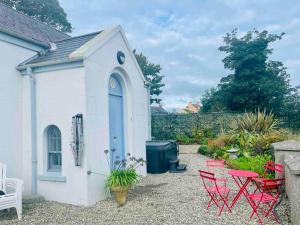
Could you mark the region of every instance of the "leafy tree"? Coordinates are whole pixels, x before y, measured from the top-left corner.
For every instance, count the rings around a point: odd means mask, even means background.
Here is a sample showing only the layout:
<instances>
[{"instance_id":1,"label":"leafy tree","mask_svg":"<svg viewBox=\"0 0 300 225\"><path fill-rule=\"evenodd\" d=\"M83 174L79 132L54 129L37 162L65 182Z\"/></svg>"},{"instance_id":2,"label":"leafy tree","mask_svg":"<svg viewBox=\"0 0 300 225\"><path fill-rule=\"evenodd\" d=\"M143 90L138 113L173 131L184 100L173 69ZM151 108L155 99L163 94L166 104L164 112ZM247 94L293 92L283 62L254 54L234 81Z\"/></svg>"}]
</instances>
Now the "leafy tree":
<instances>
[{"instance_id":1,"label":"leafy tree","mask_svg":"<svg viewBox=\"0 0 300 225\"><path fill-rule=\"evenodd\" d=\"M72 31L72 27L71 23L67 20L67 16L65 12L58 2L58 0L0 0L0 2L2 2L18 11L49 25L63 32L70 32Z\"/></svg>"},{"instance_id":2,"label":"leafy tree","mask_svg":"<svg viewBox=\"0 0 300 225\"><path fill-rule=\"evenodd\" d=\"M242 37L238 37L236 29L224 36L224 45L218 48L219 50L226 53L226 57L223 59L224 67L232 71L232 73L222 78L220 82L216 88L209 91L204 95L202 101L203 106L202 111L214 111L225 110L242 112L243 111L253 111L258 108L271 110L276 114L299 101L296 88L291 87L288 74L282 62L269 60L269 55L273 53L273 49L269 48L269 44L281 39L285 33L278 35L270 34L266 31L260 32L254 29Z\"/></svg>"},{"instance_id":3,"label":"leafy tree","mask_svg":"<svg viewBox=\"0 0 300 225\"><path fill-rule=\"evenodd\" d=\"M166 86L162 82L164 76L160 74L160 73L162 69L160 65L149 62L148 58L141 53L137 54L135 49L134 53L138 63L144 75L146 80L150 83L150 87L151 103L161 103L161 98L160 100L159 96L162 92L162 87Z\"/></svg>"}]
</instances>

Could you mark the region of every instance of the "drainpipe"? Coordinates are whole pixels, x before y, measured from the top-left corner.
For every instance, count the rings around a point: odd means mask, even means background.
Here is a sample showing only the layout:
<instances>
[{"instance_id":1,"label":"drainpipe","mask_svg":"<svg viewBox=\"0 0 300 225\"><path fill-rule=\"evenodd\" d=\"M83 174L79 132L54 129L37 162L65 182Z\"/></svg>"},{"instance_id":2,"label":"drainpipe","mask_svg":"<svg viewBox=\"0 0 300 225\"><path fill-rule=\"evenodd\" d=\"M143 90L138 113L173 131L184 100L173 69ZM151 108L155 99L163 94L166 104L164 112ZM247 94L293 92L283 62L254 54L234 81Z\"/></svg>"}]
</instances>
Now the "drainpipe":
<instances>
[{"instance_id":1,"label":"drainpipe","mask_svg":"<svg viewBox=\"0 0 300 225\"><path fill-rule=\"evenodd\" d=\"M31 121L31 134L32 154L32 195L36 195L37 193L37 130L36 111L36 83L35 76L32 71L32 68L28 66L27 69L27 74L29 75L30 83L30 93Z\"/></svg>"},{"instance_id":2,"label":"drainpipe","mask_svg":"<svg viewBox=\"0 0 300 225\"><path fill-rule=\"evenodd\" d=\"M147 104L148 112L148 140L152 140L151 129L151 118L152 120L151 115L151 102L150 98L151 100L150 93L150 85L152 85L148 82L147 83L146 81L144 85L147 90L147 96L148 100Z\"/></svg>"}]
</instances>

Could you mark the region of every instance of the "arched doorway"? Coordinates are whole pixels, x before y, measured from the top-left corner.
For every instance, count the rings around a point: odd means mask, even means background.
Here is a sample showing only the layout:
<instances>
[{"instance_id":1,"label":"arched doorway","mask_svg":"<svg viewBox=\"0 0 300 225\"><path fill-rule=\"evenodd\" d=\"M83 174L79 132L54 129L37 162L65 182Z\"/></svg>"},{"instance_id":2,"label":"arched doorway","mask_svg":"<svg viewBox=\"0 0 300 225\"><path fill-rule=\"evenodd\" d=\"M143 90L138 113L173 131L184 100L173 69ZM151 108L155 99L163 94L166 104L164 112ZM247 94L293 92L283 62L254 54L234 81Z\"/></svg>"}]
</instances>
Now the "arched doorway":
<instances>
[{"instance_id":1,"label":"arched doorway","mask_svg":"<svg viewBox=\"0 0 300 225\"><path fill-rule=\"evenodd\" d=\"M110 140L110 147L111 151L110 156L111 166L113 169L113 165L116 160L121 160L125 158L124 137L124 93L120 79L117 74L112 74L109 80L109 118Z\"/></svg>"}]
</instances>

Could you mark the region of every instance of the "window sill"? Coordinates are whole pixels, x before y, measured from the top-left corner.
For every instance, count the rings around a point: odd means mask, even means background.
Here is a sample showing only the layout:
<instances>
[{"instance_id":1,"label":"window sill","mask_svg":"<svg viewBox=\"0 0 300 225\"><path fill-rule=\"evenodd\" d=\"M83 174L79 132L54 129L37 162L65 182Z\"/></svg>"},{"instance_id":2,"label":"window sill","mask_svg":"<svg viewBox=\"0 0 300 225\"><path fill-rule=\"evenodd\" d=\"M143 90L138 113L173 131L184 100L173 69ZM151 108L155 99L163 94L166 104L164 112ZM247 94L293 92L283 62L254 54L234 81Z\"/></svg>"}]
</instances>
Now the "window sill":
<instances>
[{"instance_id":1,"label":"window sill","mask_svg":"<svg viewBox=\"0 0 300 225\"><path fill-rule=\"evenodd\" d=\"M38 177L40 181L44 181L57 182L64 182L64 183L66 182L66 178L65 176L61 176L61 174L52 174L48 173L50 174L40 175L38 176L40 177Z\"/></svg>"}]
</instances>

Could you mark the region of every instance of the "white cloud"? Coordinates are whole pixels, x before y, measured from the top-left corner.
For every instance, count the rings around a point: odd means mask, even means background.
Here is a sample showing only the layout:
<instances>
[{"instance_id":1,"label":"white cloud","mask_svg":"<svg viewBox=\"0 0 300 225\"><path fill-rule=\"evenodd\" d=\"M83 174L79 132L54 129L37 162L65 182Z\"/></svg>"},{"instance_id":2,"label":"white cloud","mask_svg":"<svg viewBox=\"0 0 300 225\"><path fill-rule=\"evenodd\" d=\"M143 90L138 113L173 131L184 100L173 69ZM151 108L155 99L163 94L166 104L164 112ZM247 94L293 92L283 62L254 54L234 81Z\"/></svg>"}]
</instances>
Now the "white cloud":
<instances>
[{"instance_id":1,"label":"white cloud","mask_svg":"<svg viewBox=\"0 0 300 225\"><path fill-rule=\"evenodd\" d=\"M70 20L75 28L74 35L92 32L107 27L118 24L122 25L132 47L144 53L151 61L162 65L166 86L162 96L166 107L184 106L188 101L200 99L205 90L216 85L222 76L227 75L228 71L224 70L221 60L225 55L216 49L222 44L222 37L236 27L242 33L254 28L266 29L274 33L287 32L283 39L272 45L274 52L272 59L283 61L291 74L293 84L300 84L300 78L296 77L300 70L299 60L300 56L300 1L296 0L283 1L279 0L253 0L249 1L241 0L229 0L201 1L197 0L185 1L157 0L150 1L140 0L121 1L117 0L92 0L88 1L76 0L60 0L61 5L67 13Z\"/></svg>"}]
</instances>

